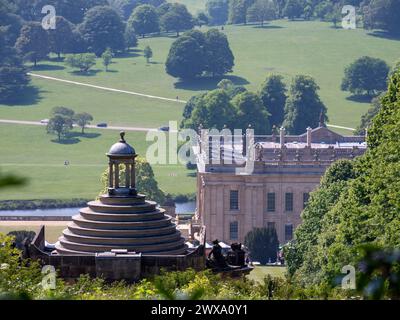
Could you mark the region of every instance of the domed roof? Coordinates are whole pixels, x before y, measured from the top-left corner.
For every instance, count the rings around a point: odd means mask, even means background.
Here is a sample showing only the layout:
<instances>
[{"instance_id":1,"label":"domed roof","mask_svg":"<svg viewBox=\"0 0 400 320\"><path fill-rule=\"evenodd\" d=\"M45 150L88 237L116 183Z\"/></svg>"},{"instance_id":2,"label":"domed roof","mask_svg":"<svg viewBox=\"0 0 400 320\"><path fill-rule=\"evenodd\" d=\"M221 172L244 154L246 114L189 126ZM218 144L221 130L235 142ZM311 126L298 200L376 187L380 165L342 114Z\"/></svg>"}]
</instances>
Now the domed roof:
<instances>
[{"instance_id":1,"label":"domed roof","mask_svg":"<svg viewBox=\"0 0 400 320\"><path fill-rule=\"evenodd\" d=\"M107 155L111 156L114 155L135 155L136 153L134 148L126 142L124 138L125 132L121 132L120 134L121 136L121 140L113 145L111 147Z\"/></svg>"}]
</instances>

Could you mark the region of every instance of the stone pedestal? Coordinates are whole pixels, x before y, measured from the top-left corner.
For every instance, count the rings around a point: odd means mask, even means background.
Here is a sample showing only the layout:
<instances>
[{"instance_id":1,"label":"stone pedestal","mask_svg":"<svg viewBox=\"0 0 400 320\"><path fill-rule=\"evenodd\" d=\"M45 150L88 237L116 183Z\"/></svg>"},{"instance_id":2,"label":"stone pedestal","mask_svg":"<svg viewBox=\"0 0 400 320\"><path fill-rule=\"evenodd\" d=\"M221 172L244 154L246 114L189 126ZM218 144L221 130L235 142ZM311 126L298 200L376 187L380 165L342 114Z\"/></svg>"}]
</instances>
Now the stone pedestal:
<instances>
[{"instance_id":1,"label":"stone pedestal","mask_svg":"<svg viewBox=\"0 0 400 320\"><path fill-rule=\"evenodd\" d=\"M102 253L97 253L95 257L95 261L96 277L100 277L108 281L116 281L121 279L125 279L132 282L139 280L141 275L141 254L131 253L123 253L119 254L114 252L106 252Z\"/></svg>"}]
</instances>

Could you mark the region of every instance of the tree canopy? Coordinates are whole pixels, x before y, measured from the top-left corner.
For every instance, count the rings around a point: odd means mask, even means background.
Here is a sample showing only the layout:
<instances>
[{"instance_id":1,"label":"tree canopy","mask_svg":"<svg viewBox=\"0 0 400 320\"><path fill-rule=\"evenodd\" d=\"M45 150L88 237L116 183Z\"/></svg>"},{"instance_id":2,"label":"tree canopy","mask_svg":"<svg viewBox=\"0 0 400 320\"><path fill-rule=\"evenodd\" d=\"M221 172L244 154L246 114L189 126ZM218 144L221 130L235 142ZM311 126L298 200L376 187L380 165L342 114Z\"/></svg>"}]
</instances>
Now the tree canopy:
<instances>
[{"instance_id":1,"label":"tree canopy","mask_svg":"<svg viewBox=\"0 0 400 320\"><path fill-rule=\"evenodd\" d=\"M150 5L140 5L134 10L128 22L127 28L139 35L143 37L147 34L158 32L160 31L160 27L159 18L155 7Z\"/></svg>"},{"instance_id":2,"label":"tree canopy","mask_svg":"<svg viewBox=\"0 0 400 320\"><path fill-rule=\"evenodd\" d=\"M270 262L273 263L277 261L277 255L279 247L279 243L277 235L275 228L271 227L267 228L256 228L249 232L245 237L244 243L248 248L250 252L250 255L253 261L257 261L264 265Z\"/></svg>"},{"instance_id":3,"label":"tree canopy","mask_svg":"<svg viewBox=\"0 0 400 320\"><path fill-rule=\"evenodd\" d=\"M85 15L83 23L79 27L80 32L87 44L88 48L98 56L100 56L107 48L111 48L114 52L125 49L125 26L119 14L114 10L108 6L98 6L90 9Z\"/></svg>"},{"instance_id":4,"label":"tree canopy","mask_svg":"<svg viewBox=\"0 0 400 320\"><path fill-rule=\"evenodd\" d=\"M307 127L316 128L322 119L324 124L327 120L327 111L326 107L321 100L318 94L319 87L311 76L299 75L294 78L290 87L288 99L286 100L285 111L285 116L283 125L289 134L299 134L304 133Z\"/></svg>"},{"instance_id":5,"label":"tree canopy","mask_svg":"<svg viewBox=\"0 0 400 320\"><path fill-rule=\"evenodd\" d=\"M342 90L349 91L353 94L366 94L370 96L373 96L385 90L387 86L387 79L390 69L386 62L380 59L365 56L358 59L345 69L345 75L341 87Z\"/></svg>"}]
</instances>

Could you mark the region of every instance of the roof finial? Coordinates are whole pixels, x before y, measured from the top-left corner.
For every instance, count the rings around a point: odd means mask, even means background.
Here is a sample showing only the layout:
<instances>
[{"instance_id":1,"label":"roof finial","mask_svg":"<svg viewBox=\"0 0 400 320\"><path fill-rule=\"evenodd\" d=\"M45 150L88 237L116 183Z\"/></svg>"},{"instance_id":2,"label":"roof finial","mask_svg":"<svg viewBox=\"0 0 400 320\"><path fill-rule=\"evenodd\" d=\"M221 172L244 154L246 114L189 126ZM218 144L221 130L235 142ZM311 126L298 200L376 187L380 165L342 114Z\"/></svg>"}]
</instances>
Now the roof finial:
<instances>
[{"instance_id":1,"label":"roof finial","mask_svg":"<svg viewBox=\"0 0 400 320\"><path fill-rule=\"evenodd\" d=\"M122 131L120 133L121 140L119 141L122 143L126 143L125 138L124 140L125 133L126 132Z\"/></svg>"}]
</instances>

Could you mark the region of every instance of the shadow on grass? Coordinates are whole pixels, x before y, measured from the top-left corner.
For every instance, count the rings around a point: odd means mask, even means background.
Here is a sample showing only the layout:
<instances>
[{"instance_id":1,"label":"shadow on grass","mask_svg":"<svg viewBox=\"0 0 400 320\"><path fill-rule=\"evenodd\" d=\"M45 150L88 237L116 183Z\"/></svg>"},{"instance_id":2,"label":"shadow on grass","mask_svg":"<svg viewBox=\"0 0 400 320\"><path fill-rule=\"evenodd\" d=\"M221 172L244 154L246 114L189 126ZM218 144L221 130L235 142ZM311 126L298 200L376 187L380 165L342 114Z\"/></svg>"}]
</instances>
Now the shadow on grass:
<instances>
[{"instance_id":1,"label":"shadow on grass","mask_svg":"<svg viewBox=\"0 0 400 320\"><path fill-rule=\"evenodd\" d=\"M374 37L376 37L391 40L399 41L400 39L400 34L395 34L385 31L376 30L367 34Z\"/></svg>"},{"instance_id":2,"label":"shadow on grass","mask_svg":"<svg viewBox=\"0 0 400 320\"><path fill-rule=\"evenodd\" d=\"M68 138L81 138L92 139L100 137L101 135L100 133L90 132L84 132L86 133L78 132L71 132L68 134Z\"/></svg>"},{"instance_id":3,"label":"shadow on grass","mask_svg":"<svg viewBox=\"0 0 400 320\"><path fill-rule=\"evenodd\" d=\"M197 176L197 172L191 172L186 174L188 175L186 176L191 177L196 177Z\"/></svg>"},{"instance_id":4,"label":"shadow on grass","mask_svg":"<svg viewBox=\"0 0 400 320\"><path fill-rule=\"evenodd\" d=\"M192 80L180 81L174 84L175 88L179 89L188 90L198 91L207 90L212 90L217 88L217 85L221 80L226 79L231 80L235 85L240 86L250 84L245 78L233 75L224 75L226 76L213 77L215 78L207 77L200 77Z\"/></svg>"},{"instance_id":5,"label":"shadow on grass","mask_svg":"<svg viewBox=\"0 0 400 320\"><path fill-rule=\"evenodd\" d=\"M56 71L63 70L66 68L63 66L57 65L41 64L40 64L35 67L34 66L32 67L31 68L32 71Z\"/></svg>"},{"instance_id":6,"label":"shadow on grass","mask_svg":"<svg viewBox=\"0 0 400 320\"><path fill-rule=\"evenodd\" d=\"M93 70L90 70L86 72L76 71L78 70L74 71L71 71L70 74L72 74L76 76L80 76L85 77L85 76L90 77L98 75L96 74L98 73L102 71L103 70L97 69Z\"/></svg>"},{"instance_id":7,"label":"shadow on grass","mask_svg":"<svg viewBox=\"0 0 400 320\"><path fill-rule=\"evenodd\" d=\"M371 103L372 99L374 98L373 96L365 95L351 95L353 96L346 97L346 101L347 100L359 103Z\"/></svg>"},{"instance_id":8,"label":"shadow on grass","mask_svg":"<svg viewBox=\"0 0 400 320\"><path fill-rule=\"evenodd\" d=\"M76 144L80 142L81 140L77 138L72 138L66 137L59 140L57 139L59 138L52 139L51 142L59 144L67 145Z\"/></svg>"},{"instance_id":9,"label":"shadow on grass","mask_svg":"<svg viewBox=\"0 0 400 320\"><path fill-rule=\"evenodd\" d=\"M0 103L9 106L31 106L35 105L40 102L42 98L41 94L47 92L43 90L39 90L37 87L31 86L26 87L26 88L5 101L3 101Z\"/></svg>"},{"instance_id":10,"label":"shadow on grass","mask_svg":"<svg viewBox=\"0 0 400 320\"><path fill-rule=\"evenodd\" d=\"M141 54L142 50L136 49L130 49L130 50L126 52L118 53L116 56L116 58L133 58L138 57L143 55Z\"/></svg>"},{"instance_id":11,"label":"shadow on grass","mask_svg":"<svg viewBox=\"0 0 400 320\"><path fill-rule=\"evenodd\" d=\"M252 25L253 28L258 29L282 29L285 27L273 25L262 25L264 26L258 25Z\"/></svg>"}]
</instances>

